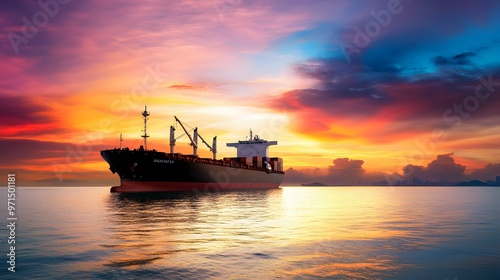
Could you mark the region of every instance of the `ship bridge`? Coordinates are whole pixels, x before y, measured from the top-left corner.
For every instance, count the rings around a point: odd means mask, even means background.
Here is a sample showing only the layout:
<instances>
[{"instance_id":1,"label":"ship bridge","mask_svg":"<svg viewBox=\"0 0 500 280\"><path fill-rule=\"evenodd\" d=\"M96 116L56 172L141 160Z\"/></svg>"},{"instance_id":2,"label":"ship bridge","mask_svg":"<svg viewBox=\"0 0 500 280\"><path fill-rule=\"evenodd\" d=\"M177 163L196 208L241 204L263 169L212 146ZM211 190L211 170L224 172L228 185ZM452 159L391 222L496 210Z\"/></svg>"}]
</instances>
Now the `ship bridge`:
<instances>
[{"instance_id":1,"label":"ship bridge","mask_svg":"<svg viewBox=\"0 0 500 280\"><path fill-rule=\"evenodd\" d=\"M268 148L273 145L277 145L279 143L276 141L270 141L262 139L257 135L253 136L252 130L250 130L250 135L249 140L241 140L235 143L226 143L226 147L233 147L237 148L237 157L241 158L244 157L253 157L255 156L268 158L269 156Z\"/></svg>"}]
</instances>

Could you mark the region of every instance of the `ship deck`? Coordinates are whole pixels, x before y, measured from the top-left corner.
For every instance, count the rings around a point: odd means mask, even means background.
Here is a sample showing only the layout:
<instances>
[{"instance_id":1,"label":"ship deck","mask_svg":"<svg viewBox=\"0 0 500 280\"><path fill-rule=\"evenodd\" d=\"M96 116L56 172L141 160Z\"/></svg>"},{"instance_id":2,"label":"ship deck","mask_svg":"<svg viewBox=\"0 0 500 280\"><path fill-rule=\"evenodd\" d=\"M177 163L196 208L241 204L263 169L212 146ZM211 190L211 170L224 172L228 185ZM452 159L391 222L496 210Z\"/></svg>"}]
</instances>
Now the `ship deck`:
<instances>
[{"instance_id":1,"label":"ship deck","mask_svg":"<svg viewBox=\"0 0 500 280\"><path fill-rule=\"evenodd\" d=\"M259 171L270 173L284 174L284 171L274 170L266 170L265 168L251 165L247 164L243 164L229 159L225 160L221 159L201 158L197 156L190 155L186 155L179 153L171 153L161 152L154 149L150 150L139 149L119 148L114 149L102 150L101 153L105 152L118 153L124 152L128 152L132 154L137 153L142 153L146 155L150 153L154 155L158 155L167 160L178 160L188 162L206 164L238 168Z\"/></svg>"}]
</instances>

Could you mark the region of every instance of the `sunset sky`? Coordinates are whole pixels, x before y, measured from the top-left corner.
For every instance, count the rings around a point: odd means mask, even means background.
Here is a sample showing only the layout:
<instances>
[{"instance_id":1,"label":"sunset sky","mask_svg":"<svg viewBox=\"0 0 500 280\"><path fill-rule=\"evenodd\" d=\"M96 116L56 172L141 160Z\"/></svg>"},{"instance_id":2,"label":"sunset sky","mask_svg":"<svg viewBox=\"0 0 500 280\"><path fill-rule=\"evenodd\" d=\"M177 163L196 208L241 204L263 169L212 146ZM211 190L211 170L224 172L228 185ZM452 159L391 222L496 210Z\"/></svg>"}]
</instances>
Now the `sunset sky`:
<instances>
[{"instance_id":1,"label":"sunset sky","mask_svg":"<svg viewBox=\"0 0 500 280\"><path fill-rule=\"evenodd\" d=\"M359 183L383 180L386 173L417 176L431 180L494 179L500 172L500 1L415 1L407 0L355 1L351 0L281 1L222 0L218 1L82 1L52 0L30 1L7 0L0 3L0 119L0 169L2 173L15 172L19 184L38 184L56 182L99 184L118 183L99 154L100 150L119 146L119 134L123 133L123 146L134 148L141 146L142 120L140 114L146 104L151 113L148 129L150 135L149 148L168 151L168 129L175 115L191 126L196 126L206 140L218 135L220 157L235 156L235 149L226 147L224 143L244 139L250 128L261 137L280 142L270 150L272 155L283 157L289 182L321 178L335 182ZM177 141L176 151L189 154L191 149L185 136ZM209 158L210 152L202 145L200 154Z\"/></svg>"}]
</instances>

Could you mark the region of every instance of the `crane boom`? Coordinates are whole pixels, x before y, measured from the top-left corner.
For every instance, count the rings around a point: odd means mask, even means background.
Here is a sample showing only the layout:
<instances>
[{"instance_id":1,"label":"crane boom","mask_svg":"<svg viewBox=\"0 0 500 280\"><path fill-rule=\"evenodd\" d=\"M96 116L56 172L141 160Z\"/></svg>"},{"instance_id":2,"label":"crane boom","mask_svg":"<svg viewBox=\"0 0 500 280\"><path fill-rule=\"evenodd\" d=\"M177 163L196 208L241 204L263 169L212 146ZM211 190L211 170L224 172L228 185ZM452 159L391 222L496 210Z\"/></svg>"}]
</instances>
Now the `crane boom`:
<instances>
[{"instance_id":1,"label":"crane boom","mask_svg":"<svg viewBox=\"0 0 500 280\"><path fill-rule=\"evenodd\" d=\"M213 155L213 159L216 160L217 148L216 149L217 141L217 137L216 135L213 139L213 143L211 147L203 138L200 134L196 134L209 149L211 151Z\"/></svg>"},{"instance_id":2,"label":"crane boom","mask_svg":"<svg viewBox=\"0 0 500 280\"><path fill-rule=\"evenodd\" d=\"M203 138L199 133L198 136L207 147L208 147L211 152L215 151L214 150L214 148L212 148Z\"/></svg>"},{"instance_id":3,"label":"crane boom","mask_svg":"<svg viewBox=\"0 0 500 280\"><path fill-rule=\"evenodd\" d=\"M179 123L184 131L190 140L191 142L191 144L189 145L193 146L197 146L196 144L189 133L184 126L180 120L175 116L174 115L175 120Z\"/></svg>"}]
</instances>

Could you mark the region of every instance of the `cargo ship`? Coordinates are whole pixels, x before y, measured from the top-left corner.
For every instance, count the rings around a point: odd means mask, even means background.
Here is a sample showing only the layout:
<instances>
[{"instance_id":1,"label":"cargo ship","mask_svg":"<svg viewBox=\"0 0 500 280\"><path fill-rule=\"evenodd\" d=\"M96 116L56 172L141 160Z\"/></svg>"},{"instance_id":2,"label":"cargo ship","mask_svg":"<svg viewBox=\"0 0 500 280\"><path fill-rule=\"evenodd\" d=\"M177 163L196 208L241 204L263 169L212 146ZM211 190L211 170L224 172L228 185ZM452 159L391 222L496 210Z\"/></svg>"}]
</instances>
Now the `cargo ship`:
<instances>
[{"instance_id":1,"label":"cargo ship","mask_svg":"<svg viewBox=\"0 0 500 280\"><path fill-rule=\"evenodd\" d=\"M121 144L123 140L120 134L120 148L101 150L101 156L109 164L111 172L118 175L120 179L120 185L111 187L111 192L170 192L185 191L198 192L222 190L249 189L266 189L279 188L284 176L282 157L269 157L269 146L278 145L277 141L269 141L262 139L257 135L254 136L251 130L248 138L234 143L227 143L227 147L235 147L237 151L237 157L217 159L217 137L213 138L212 145L209 145L199 133L197 127L188 131L185 124L175 117L176 125L179 124L184 131L184 135L188 137L193 148L193 154L185 155L174 151L176 142L174 125L170 127L170 152L164 152L147 148L147 122L150 115L146 106L142 114L144 125L143 144L137 149L122 148ZM198 156L198 143L200 139L213 154L213 158L202 158Z\"/></svg>"}]
</instances>

